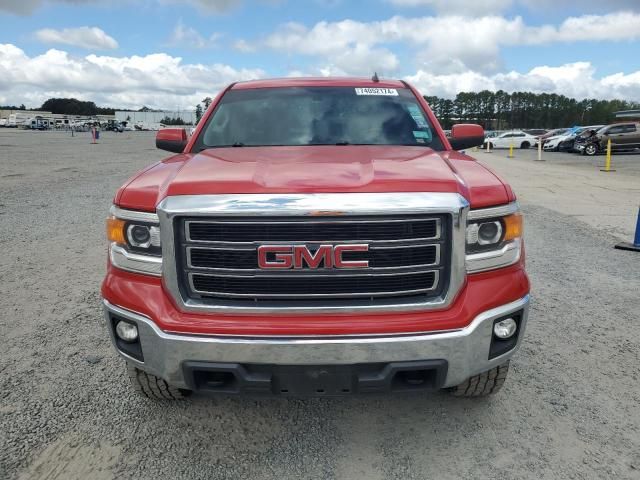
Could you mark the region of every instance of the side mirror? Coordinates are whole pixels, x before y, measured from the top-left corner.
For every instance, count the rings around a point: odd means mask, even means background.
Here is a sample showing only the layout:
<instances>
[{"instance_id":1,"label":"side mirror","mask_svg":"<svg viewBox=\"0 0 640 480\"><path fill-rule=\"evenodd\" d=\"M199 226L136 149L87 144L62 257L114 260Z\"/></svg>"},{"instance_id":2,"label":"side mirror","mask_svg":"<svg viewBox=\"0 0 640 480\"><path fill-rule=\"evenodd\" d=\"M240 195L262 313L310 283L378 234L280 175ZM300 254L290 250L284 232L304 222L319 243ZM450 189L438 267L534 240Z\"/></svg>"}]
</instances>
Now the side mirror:
<instances>
[{"instance_id":1,"label":"side mirror","mask_svg":"<svg viewBox=\"0 0 640 480\"><path fill-rule=\"evenodd\" d=\"M156 148L176 153L182 153L187 143L187 131L183 128L168 128L159 130L156 136Z\"/></svg>"},{"instance_id":2,"label":"side mirror","mask_svg":"<svg viewBox=\"0 0 640 480\"><path fill-rule=\"evenodd\" d=\"M479 146L483 145L485 138L485 133L482 126L475 124L457 124L452 126L451 133L451 138L449 139L452 149L457 150Z\"/></svg>"}]
</instances>

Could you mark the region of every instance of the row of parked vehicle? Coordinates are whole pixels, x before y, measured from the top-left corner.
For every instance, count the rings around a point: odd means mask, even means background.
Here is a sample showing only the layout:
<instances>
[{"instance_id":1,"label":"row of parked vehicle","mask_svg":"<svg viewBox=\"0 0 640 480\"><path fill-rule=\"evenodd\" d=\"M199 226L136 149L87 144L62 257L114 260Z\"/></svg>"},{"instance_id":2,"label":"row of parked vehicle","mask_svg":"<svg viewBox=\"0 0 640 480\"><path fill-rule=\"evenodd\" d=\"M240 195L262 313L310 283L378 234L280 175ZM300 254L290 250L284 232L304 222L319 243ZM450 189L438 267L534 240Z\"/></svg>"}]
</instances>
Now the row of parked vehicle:
<instances>
[{"instance_id":1,"label":"row of parked vehicle","mask_svg":"<svg viewBox=\"0 0 640 480\"><path fill-rule=\"evenodd\" d=\"M507 148L511 147L525 149L538 146L542 142L542 148L546 151L575 152L591 156L605 152L610 139L612 151L631 151L640 149L640 121L633 121L604 125L577 126L569 128L556 129L548 131L517 130L500 133L496 132L489 132L484 145L493 148Z\"/></svg>"},{"instance_id":2,"label":"row of parked vehicle","mask_svg":"<svg viewBox=\"0 0 640 480\"><path fill-rule=\"evenodd\" d=\"M543 141L543 150L548 151L558 151L575 152L591 156L605 152L610 140L612 151L623 151L640 149L640 122L625 122L608 125L598 125L582 127L575 127L556 134Z\"/></svg>"}]
</instances>

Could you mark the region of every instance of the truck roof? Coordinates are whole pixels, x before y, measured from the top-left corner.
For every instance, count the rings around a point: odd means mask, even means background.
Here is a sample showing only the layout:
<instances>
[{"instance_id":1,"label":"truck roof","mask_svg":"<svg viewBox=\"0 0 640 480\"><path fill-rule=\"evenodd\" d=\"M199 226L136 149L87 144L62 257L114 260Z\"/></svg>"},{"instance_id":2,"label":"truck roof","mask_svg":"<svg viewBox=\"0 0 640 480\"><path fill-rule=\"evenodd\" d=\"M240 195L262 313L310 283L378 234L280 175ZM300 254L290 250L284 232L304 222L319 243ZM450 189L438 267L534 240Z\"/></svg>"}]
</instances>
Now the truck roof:
<instances>
[{"instance_id":1,"label":"truck roof","mask_svg":"<svg viewBox=\"0 0 640 480\"><path fill-rule=\"evenodd\" d=\"M406 88L406 84L400 80L382 79L375 83L371 78L359 77L291 77L289 78L281 78L254 80L239 82L233 85L232 89L236 90L243 89L249 89L283 87L354 87L387 88Z\"/></svg>"}]
</instances>

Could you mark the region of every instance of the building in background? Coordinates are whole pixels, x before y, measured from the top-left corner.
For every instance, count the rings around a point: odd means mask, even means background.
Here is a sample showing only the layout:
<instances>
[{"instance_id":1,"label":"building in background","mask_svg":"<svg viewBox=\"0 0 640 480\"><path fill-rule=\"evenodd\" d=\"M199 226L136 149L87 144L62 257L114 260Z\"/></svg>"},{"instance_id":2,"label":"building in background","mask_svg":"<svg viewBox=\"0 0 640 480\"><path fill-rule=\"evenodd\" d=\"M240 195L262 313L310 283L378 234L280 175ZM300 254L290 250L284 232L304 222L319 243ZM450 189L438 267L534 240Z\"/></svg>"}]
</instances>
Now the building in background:
<instances>
[{"instance_id":1,"label":"building in background","mask_svg":"<svg viewBox=\"0 0 640 480\"><path fill-rule=\"evenodd\" d=\"M40 129L63 129L76 128L95 123L106 124L115 119L114 115L96 115L92 116L80 115L56 114L46 111L0 109L0 126L9 127Z\"/></svg>"}]
</instances>

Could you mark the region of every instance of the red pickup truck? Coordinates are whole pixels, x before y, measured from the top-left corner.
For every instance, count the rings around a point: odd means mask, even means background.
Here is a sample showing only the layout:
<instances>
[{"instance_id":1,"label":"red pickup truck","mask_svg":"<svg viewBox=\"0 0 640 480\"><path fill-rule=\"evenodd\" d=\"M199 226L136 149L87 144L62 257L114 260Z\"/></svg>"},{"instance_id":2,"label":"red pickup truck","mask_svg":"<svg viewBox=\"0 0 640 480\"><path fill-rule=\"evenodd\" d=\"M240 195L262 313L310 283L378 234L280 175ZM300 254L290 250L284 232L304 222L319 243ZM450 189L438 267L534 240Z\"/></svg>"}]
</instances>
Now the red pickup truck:
<instances>
[{"instance_id":1,"label":"red pickup truck","mask_svg":"<svg viewBox=\"0 0 640 480\"><path fill-rule=\"evenodd\" d=\"M522 341L529 307L529 283L524 266L523 223L513 191L497 175L459 150L483 144L484 132L479 125L455 125L448 139L422 96L405 81L350 78L309 78L249 81L233 84L221 91L190 138L183 129L160 130L155 145L176 154L135 174L116 194L107 223L109 258L102 291L106 321L115 349L125 359L132 385L147 398L175 399L193 392L320 396L447 389L460 396L480 396L497 392L505 381L510 359Z\"/></svg>"}]
</instances>

